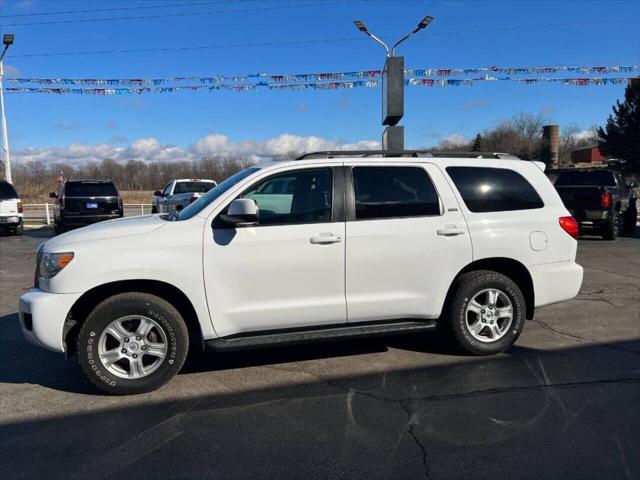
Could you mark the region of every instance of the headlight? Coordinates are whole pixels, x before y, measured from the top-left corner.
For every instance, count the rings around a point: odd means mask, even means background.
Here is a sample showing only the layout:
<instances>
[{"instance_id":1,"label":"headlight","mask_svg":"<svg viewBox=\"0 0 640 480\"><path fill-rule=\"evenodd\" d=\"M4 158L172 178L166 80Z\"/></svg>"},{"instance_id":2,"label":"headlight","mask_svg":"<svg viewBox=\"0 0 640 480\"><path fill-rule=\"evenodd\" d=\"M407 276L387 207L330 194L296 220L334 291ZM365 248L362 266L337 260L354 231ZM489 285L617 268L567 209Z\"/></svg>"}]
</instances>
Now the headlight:
<instances>
[{"instance_id":1,"label":"headlight","mask_svg":"<svg viewBox=\"0 0 640 480\"><path fill-rule=\"evenodd\" d=\"M42 253L42 256L39 265L38 273L40 277L47 279L52 278L70 263L74 257L73 252L67 252L65 253Z\"/></svg>"}]
</instances>

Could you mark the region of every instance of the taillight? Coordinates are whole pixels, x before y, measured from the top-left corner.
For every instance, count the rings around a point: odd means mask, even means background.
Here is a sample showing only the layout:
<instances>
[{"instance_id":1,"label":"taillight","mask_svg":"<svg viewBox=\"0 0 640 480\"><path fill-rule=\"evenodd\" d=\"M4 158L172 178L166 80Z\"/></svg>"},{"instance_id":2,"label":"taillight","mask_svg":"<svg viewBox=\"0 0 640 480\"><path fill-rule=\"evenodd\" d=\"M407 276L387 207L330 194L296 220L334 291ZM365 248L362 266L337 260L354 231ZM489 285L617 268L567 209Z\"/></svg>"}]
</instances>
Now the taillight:
<instances>
[{"instance_id":1,"label":"taillight","mask_svg":"<svg viewBox=\"0 0 640 480\"><path fill-rule=\"evenodd\" d=\"M122 197L120 193L118 193L118 208L121 209L123 208L123 201Z\"/></svg>"},{"instance_id":2,"label":"taillight","mask_svg":"<svg viewBox=\"0 0 640 480\"><path fill-rule=\"evenodd\" d=\"M17 209L18 213L23 213L23 206L21 201L19 199L17 202Z\"/></svg>"},{"instance_id":3,"label":"taillight","mask_svg":"<svg viewBox=\"0 0 640 480\"><path fill-rule=\"evenodd\" d=\"M559 223L563 230L572 237L577 240L579 233L579 228L578 224L575 219L571 216L565 217L559 217Z\"/></svg>"},{"instance_id":4,"label":"taillight","mask_svg":"<svg viewBox=\"0 0 640 480\"><path fill-rule=\"evenodd\" d=\"M611 203L611 194L608 192L601 194L601 207L606 208L610 207Z\"/></svg>"},{"instance_id":5,"label":"taillight","mask_svg":"<svg viewBox=\"0 0 640 480\"><path fill-rule=\"evenodd\" d=\"M199 198L195 196L192 196L189 201L189 205L190 204L197 200Z\"/></svg>"}]
</instances>

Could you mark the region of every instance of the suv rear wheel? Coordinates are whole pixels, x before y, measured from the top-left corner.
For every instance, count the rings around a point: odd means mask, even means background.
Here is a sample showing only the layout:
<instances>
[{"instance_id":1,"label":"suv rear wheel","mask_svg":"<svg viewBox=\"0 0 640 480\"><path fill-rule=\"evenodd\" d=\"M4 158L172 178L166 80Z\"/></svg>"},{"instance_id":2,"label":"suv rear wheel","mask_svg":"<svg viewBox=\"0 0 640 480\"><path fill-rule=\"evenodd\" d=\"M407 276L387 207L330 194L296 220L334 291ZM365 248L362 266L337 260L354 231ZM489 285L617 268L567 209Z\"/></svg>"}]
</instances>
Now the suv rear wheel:
<instances>
[{"instance_id":1,"label":"suv rear wheel","mask_svg":"<svg viewBox=\"0 0 640 480\"><path fill-rule=\"evenodd\" d=\"M520 289L510 278L500 273L491 271L476 271L462 275L458 280L455 291L445 313L446 327L458 346L463 352L478 355L490 355L505 351L517 340L523 328L525 319L525 299Z\"/></svg>"},{"instance_id":2,"label":"suv rear wheel","mask_svg":"<svg viewBox=\"0 0 640 480\"><path fill-rule=\"evenodd\" d=\"M80 329L77 341L78 360L86 377L99 388L108 393L117 395L142 393L154 390L168 382L181 368L187 355L189 344L187 327L179 312L168 302L154 295L136 292L115 295L102 302L94 309Z\"/></svg>"}]
</instances>

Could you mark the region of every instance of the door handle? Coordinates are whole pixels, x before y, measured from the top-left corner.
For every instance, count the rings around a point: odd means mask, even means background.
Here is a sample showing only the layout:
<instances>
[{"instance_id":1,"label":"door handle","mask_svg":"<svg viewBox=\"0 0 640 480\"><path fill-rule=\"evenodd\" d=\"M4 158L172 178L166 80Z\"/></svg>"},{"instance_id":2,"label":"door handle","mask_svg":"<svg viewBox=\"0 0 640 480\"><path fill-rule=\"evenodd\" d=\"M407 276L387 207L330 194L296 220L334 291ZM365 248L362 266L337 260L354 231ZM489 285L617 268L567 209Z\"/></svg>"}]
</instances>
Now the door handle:
<instances>
[{"instance_id":1,"label":"door handle","mask_svg":"<svg viewBox=\"0 0 640 480\"><path fill-rule=\"evenodd\" d=\"M461 235L466 233L466 229L465 228L461 228L455 225L447 225L445 226L440 228L436 231L437 235L442 236L454 236Z\"/></svg>"},{"instance_id":2,"label":"door handle","mask_svg":"<svg viewBox=\"0 0 640 480\"><path fill-rule=\"evenodd\" d=\"M335 235L331 233L320 233L309 238L310 244L316 244L320 245L338 243L342 241L342 235Z\"/></svg>"}]
</instances>

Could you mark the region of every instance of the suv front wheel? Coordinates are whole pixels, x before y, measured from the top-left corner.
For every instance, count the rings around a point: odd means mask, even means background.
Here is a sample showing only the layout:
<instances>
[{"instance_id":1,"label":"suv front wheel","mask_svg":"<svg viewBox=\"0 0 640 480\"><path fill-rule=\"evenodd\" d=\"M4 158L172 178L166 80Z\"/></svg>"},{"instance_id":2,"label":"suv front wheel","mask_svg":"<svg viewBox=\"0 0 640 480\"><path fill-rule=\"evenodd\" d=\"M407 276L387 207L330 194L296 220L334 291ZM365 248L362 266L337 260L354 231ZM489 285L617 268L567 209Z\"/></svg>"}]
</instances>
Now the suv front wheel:
<instances>
[{"instance_id":1,"label":"suv front wheel","mask_svg":"<svg viewBox=\"0 0 640 480\"><path fill-rule=\"evenodd\" d=\"M179 312L168 302L154 295L136 292L115 295L103 301L94 309L80 329L77 341L78 360L86 377L99 388L108 393L117 395L142 393L154 390L165 384L179 372L186 358L189 346L188 330Z\"/></svg>"},{"instance_id":2,"label":"suv front wheel","mask_svg":"<svg viewBox=\"0 0 640 480\"><path fill-rule=\"evenodd\" d=\"M491 271L475 271L463 275L458 279L455 291L445 311L445 326L457 344L463 352L476 355L489 355L503 352L515 342L521 333L525 319L525 301L522 292L510 278L500 273Z\"/></svg>"}]
</instances>

